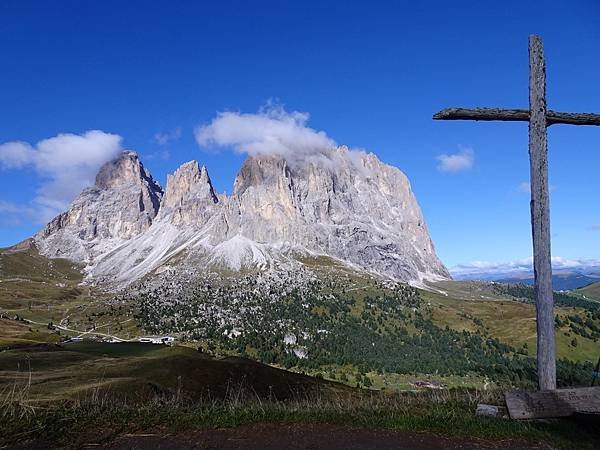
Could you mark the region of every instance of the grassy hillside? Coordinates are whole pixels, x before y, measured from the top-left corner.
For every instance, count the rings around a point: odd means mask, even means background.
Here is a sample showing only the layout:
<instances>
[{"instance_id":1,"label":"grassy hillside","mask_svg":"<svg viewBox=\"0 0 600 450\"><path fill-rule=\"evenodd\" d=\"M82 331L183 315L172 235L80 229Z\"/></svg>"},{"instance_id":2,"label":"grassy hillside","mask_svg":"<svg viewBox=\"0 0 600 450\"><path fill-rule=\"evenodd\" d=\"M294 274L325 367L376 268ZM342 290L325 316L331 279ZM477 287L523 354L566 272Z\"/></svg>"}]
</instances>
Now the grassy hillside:
<instances>
[{"instance_id":1,"label":"grassy hillside","mask_svg":"<svg viewBox=\"0 0 600 450\"><path fill-rule=\"evenodd\" d=\"M0 352L0 392L7 392L14 386L25 390L30 403L44 403L49 401L78 400L100 395L137 401L150 399L156 396L176 397L180 399L197 400L202 398L221 399L235 392L246 390L262 398L287 399L295 395L342 393L349 389L345 386L267 366L244 358L232 357L221 359L210 357L191 348L137 343L105 343L84 341L60 345L43 345Z\"/></svg>"},{"instance_id":2,"label":"grassy hillside","mask_svg":"<svg viewBox=\"0 0 600 450\"><path fill-rule=\"evenodd\" d=\"M439 292L426 291L421 293L424 299L433 305L433 321L442 326L446 326L459 331L465 330L474 333L488 334L531 355L536 355L536 336L535 307L533 303L533 291L531 287L518 285L508 286L477 282L461 282L447 281L433 285ZM600 305L563 294L555 294L555 313L559 320L556 325L557 357L577 361L593 361L597 352L600 335ZM596 330L595 334L587 325L588 323ZM582 325L577 325L578 318L582 318ZM573 338L578 344L573 346Z\"/></svg>"},{"instance_id":3,"label":"grassy hillside","mask_svg":"<svg viewBox=\"0 0 600 450\"><path fill-rule=\"evenodd\" d=\"M594 448L597 437L575 423L558 423L520 422L473 416L478 402L501 403L501 392L464 390L434 391L388 394L380 392L351 389L342 385L281 370L241 358L215 359L188 348L126 343L116 344L80 342L61 346L42 346L0 352L0 446L23 445L27 448L79 448L108 445L126 436L130 441L140 435L172 439L208 429L235 427L242 425L271 423L282 427L283 434L290 424L340 424L367 429L434 433L429 439L434 444L441 440L452 446L471 448L537 448L541 445L580 449ZM204 448L203 438L186 447Z\"/></svg>"},{"instance_id":4,"label":"grassy hillside","mask_svg":"<svg viewBox=\"0 0 600 450\"><path fill-rule=\"evenodd\" d=\"M183 283L173 283L170 277L155 279L146 287L134 290L120 298L122 302L137 305L136 318L149 333L171 333L183 339L196 341L209 352L239 354L295 370L305 371L358 386L394 389L410 389L418 379L427 379L446 386L535 385L535 311L527 290L506 291L489 284L447 282L434 287L438 292L420 290L398 283L383 281L366 274L336 267L334 263L321 258L310 261L310 271L301 269L290 275L244 274L233 277L215 273ZM558 309L559 385L588 383L600 324L600 317L586 308L588 303L562 298Z\"/></svg>"},{"instance_id":5,"label":"grassy hillside","mask_svg":"<svg viewBox=\"0 0 600 450\"><path fill-rule=\"evenodd\" d=\"M84 290L78 286L82 279L81 270L68 260L60 259L49 259L39 255L34 245L27 241L17 247L0 251L0 307L4 310L19 309L25 307L37 308L64 304L85 294Z\"/></svg>"},{"instance_id":6,"label":"grassy hillside","mask_svg":"<svg viewBox=\"0 0 600 450\"><path fill-rule=\"evenodd\" d=\"M113 336L124 338L140 335L138 328L127 305L111 305L112 294L103 291L99 288L81 284L83 278L80 267L65 259L49 259L40 255L31 241L26 241L18 246L0 251L0 319L3 325L0 335L0 348L31 343L56 342L71 336Z\"/></svg>"},{"instance_id":7,"label":"grassy hillside","mask_svg":"<svg viewBox=\"0 0 600 450\"><path fill-rule=\"evenodd\" d=\"M597 282L576 290L575 292L584 296L587 298L594 299L600 301L600 282Z\"/></svg>"}]
</instances>

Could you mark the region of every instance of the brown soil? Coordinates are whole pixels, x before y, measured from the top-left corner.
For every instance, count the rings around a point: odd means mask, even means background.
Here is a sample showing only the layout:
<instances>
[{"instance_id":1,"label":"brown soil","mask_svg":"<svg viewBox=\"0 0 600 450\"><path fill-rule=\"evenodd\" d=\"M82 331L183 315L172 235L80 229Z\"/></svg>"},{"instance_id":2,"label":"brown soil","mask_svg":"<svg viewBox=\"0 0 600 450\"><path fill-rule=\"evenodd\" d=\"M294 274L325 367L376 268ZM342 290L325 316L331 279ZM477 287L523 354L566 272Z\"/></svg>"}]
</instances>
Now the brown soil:
<instances>
[{"instance_id":1,"label":"brown soil","mask_svg":"<svg viewBox=\"0 0 600 450\"><path fill-rule=\"evenodd\" d=\"M102 448L114 450L127 449L154 449L158 450L185 449L240 449L281 450L318 449L337 450L374 449L389 450L481 449L509 449L513 450L526 449L550 449L545 445L537 445L519 440L492 441L470 438L450 438L428 433L403 432L386 430L364 429L344 426L323 424L258 424L234 428L203 430L191 434L179 435L145 434L122 435L107 445L101 446L91 444L89 448Z\"/></svg>"}]
</instances>

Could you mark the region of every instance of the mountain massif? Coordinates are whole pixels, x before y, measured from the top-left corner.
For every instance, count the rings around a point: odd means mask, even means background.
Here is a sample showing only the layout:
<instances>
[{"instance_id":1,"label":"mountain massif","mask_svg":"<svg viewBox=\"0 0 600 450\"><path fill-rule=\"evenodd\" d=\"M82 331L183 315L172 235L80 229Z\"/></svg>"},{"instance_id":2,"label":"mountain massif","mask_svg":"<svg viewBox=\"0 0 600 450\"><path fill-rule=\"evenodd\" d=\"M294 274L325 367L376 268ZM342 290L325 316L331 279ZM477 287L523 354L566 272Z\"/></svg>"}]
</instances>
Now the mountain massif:
<instances>
[{"instance_id":1,"label":"mountain massif","mask_svg":"<svg viewBox=\"0 0 600 450\"><path fill-rule=\"evenodd\" d=\"M125 152L101 168L92 187L87 188L74 200L69 209L52 220L33 238L41 255L66 258L83 264L89 281L125 286L148 275L176 267L193 267L196 271L216 266L227 270L264 269L284 270L285 262L297 263L300 257L326 256L353 268L396 280L417 283L427 280L449 278L449 273L437 257L422 214L406 176L399 169L383 163L375 155L340 147L302 160L273 155L249 156L236 177L231 195L216 193L206 168L193 161L184 164L168 177L165 190L156 182L134 152Z\"/></svg>"}]
</instances>

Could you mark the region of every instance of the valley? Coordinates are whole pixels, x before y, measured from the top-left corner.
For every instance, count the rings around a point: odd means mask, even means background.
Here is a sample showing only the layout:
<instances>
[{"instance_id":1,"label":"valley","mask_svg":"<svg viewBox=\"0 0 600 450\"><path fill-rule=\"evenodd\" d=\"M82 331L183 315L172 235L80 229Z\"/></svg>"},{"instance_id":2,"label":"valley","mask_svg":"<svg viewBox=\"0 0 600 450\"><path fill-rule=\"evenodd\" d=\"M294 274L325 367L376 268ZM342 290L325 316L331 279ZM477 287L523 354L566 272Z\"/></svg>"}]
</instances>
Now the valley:
<instances>
[{"instance_id":1,"label":"valley","mask_svg":"<svg viewBox=\"0 0 600 450\"><path fill-rule=\"evenodd\" d=\"M301 372L353 386L391 391L414 390L416 381L426 381L440 387L489 388L496 386L532 386L535 381L535 315L530 287L477 282L436 282L423 289L379 278L352 269L326 257L303 259L293 273L212 271L206 274L164 272L135 284L115 295L97 286L81 285L81 277L73 265L63 260L50 260L38 254L33 245L23 249L0 254L2 332L1 341L3 348L62 342L72 338L106 341L136 340L144 336L174 336L179 346L202 349L202 354L213 357L241 356L296 372ZM556 293L557 335L560 385L576 385L588 382L598 345L600 322L600 303L573 295ZM36 298L38 286L52 286L42 299Z\"/></svg>"}]
</instances>

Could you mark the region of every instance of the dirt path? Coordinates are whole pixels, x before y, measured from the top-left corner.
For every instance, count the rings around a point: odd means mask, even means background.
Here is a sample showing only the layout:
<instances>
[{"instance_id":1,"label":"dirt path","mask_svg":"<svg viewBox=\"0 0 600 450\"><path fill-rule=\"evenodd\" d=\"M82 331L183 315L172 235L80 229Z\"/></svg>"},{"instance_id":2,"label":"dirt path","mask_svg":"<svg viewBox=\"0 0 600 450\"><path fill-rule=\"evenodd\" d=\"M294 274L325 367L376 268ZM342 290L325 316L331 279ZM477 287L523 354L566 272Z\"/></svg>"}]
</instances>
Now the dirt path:
<instances>
[{"instance_id":1,"label":"dirt path","mask_svg":"<svg viewBox=\"0 0 600 450\"><path fill-rule=\"evenodd\" d=\"M78 337L82 337L88 335L101 336L111 338L120 342L125 342L128 340L116 336L104 333L96 332L95 330L81 331L58 325L54 325L54 327L62 331L65 331L73 333L78 333ZM47 323L38 322L28 319L23 318L22 320L27 323L30 323L38 325L47 325ZM96 328L100 328L107 325L102 325ZM127 321L119 322L124 323Z\"/></svg>"},{"instance_id":2,"label":"dirt path","mask_svg":"<svg viewBox=\"0 0 600 450\"><path fill-rule=\"evenodd\" d=\"M184 449L218 449L295 450L306 449L349 450L368 449L389 450L486 449L494 450L503 449L519 450L524 449L550 449L548 446L530 444L519 440L489 441L470 438L449 438L427 433L399 432L387 430L363 429L338 425L316 424L258 424L235 428L204 430L189 434L181 435L145 434L120 436L109 445L92 447L115 450L128 449L151 449L161 450Z\"/></svg>"}]
</instances>

